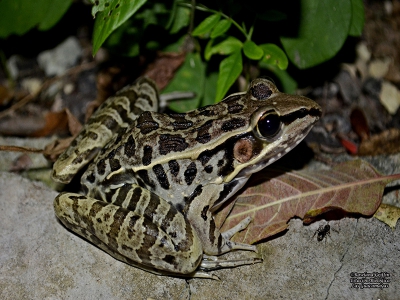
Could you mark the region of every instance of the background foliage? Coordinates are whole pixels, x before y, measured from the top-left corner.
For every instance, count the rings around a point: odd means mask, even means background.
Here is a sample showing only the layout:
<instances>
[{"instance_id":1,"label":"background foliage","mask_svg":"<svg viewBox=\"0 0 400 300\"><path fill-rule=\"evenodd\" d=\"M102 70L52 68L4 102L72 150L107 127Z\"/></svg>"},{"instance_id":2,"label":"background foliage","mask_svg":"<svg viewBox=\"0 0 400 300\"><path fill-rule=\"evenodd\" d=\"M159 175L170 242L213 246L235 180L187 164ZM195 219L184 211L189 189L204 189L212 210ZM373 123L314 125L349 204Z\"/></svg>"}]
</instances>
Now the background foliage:
<instances>
[{"instance_id":1,"label":"background foliage","mask_svg":"<svg viewBox=\"0 0 400 300\"><path fill-rule=\"evenodd\" d=\"M361 34L364 22L364 10L362 0L297 0L272 1L238 0L212 1L204 0L199 3L192 1L173 0L167 1L145 0L89 0L93 3L92 14L95 19L93 37L93 53L95 54L101 46L105 46L112 52L125 56L134 57L154 51L187 51L186 61L166 90L192 90L195 81L197 98L184 105L175 105L175 110L185 110L213 103L222 99L241 74L247 81L265 72L273 73L278 79L286 92L294 92L296 84L286 71L289 61L299 69L307 69L333 58L342 47L348 36L357 36ZM29 0L0 0L0 38L5 38L12 34L23 34L33 27L43 30L50 28L59 20L71 4L71 0L41 0L33 2Z\"/></svg>"}]
</instances>

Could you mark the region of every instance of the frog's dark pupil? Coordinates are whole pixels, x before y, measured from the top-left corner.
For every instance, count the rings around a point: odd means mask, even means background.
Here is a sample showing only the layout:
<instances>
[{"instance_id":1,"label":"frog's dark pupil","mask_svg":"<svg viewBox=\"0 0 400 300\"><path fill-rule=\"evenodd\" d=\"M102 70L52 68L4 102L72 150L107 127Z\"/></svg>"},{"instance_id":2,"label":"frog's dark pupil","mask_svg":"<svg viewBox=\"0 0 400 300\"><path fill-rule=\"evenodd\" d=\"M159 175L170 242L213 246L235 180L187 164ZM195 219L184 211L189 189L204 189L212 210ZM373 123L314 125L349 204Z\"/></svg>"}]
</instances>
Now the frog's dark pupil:
<instances>
[{"instance_id":1,"label":"frog's dark pupil","mask_svg":"<svg viewBox=\"0 0 400 300\"><path fill-rule=\"evenodd\" d=\"M269 138L275 136L279 131L281 127L281 124L279 116L275 113L266 113L259 119L258 124L258 130L261 135L266 138Z\"/></svg>"}]
</instances>

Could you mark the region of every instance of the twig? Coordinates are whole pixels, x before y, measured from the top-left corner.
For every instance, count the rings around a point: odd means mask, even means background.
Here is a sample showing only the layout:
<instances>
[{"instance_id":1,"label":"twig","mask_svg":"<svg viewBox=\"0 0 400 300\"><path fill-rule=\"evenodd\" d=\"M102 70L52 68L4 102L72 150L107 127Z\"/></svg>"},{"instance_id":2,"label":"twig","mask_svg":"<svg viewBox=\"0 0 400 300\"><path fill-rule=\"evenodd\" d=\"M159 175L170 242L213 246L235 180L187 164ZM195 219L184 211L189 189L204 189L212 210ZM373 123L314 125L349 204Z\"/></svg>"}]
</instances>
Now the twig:
<instances>
[{"instance_id":1,"label":"twig","mask_svg":"<svg viewBox=\"0 0 400 300\"><path fill-rule=\"evenodd\" d=\"M33 148L16 146L8 145L0 145L0 151L20 152L37 153L41 153L45 150L41 149Z\"/></svg>"}]
</instances>

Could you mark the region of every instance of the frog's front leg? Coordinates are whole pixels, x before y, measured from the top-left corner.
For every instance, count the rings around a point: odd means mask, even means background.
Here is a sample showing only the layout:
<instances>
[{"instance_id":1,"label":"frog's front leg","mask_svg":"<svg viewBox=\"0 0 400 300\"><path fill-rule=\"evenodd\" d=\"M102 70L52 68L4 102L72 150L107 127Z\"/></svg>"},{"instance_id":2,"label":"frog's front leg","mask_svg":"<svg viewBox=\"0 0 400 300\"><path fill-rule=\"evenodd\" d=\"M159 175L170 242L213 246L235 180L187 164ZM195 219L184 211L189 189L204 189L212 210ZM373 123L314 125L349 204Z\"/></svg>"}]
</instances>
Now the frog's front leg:
<instances>
[{"instance_id":1,"label":"frog's front leg","mask_svg":"<svg viewBox=\"0 0 400 300\"><path fill-rule=\"evenodd\" d=\"M170 274L174 275L185 274L196 276L195 271L198 267L202 259L203 253L201 242L196 233L186 218L167 202L154 194L135 185L127 185L117 189L109 201L115 203L109 203L82 195L70 193L62 193L55 199L54 204L56 215L66 227L87 239L114 257L127 263L157 274L166 275Z\"/></svg>"},{"instance_id":2,"label":"frog's front leg","mask_svg":"<svg viewBox=\"0 0 400 300\"><path fill-rule=\"evenodd\" d=\"M203 191L203 193L194 199L187 208L186 215L190 222L197 232L203 246L203 250L207 257L211 256L211 259L204 259L201 265L201 269L212 269L238 266L262 262L261 259L252 257L236 260L228 260L218 259L212 256L214 256L229 252L233 250L239 250L256 251L256 247L252 245L234 242L229 239L237 232L246 228L252 219L248 218L245 218L237 225L226 232L222 233L220 231L216 226L212 212L210 210L210 197L213 194L208 191Z\"/></svg>"}]
</instances>

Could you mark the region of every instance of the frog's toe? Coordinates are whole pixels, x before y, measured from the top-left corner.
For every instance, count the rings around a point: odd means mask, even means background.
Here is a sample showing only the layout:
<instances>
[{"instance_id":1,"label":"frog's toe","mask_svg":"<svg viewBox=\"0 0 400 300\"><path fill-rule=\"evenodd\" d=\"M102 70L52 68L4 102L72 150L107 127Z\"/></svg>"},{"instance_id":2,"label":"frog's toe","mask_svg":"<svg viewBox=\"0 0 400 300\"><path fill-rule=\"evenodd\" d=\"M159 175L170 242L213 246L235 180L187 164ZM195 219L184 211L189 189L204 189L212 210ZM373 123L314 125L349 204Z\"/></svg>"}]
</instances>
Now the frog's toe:
<instances>
[{"instance_id":1,"label":"frog's toe","mask_svg":"<svg viewBox=\"0 0 400 300\"><path fill-rule=\"evenodd\" d=\"M222 233L222 235L225 239L230 240L232 236L236 234L238 232L245 229L249 224L252 220L252 218L251 217L247 217L244 219L235 226L232 228Z\"/></svg>"}]
</instances>

